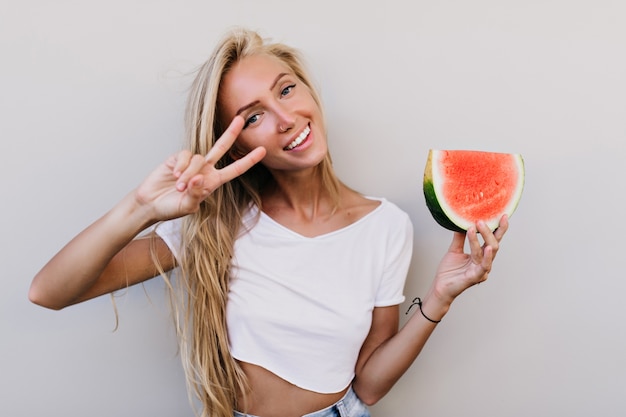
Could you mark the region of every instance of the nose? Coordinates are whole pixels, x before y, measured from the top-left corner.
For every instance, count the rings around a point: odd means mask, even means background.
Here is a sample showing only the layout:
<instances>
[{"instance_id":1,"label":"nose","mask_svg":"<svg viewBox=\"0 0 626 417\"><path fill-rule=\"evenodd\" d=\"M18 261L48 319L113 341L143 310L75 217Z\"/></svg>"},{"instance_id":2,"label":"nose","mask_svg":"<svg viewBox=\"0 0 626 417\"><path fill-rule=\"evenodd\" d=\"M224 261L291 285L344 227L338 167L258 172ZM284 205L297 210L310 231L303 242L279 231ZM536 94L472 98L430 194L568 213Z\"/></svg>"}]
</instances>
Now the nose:
<instances>
[{"instance_id":1,"label":"nose","mask_svg":"<svg viewBox=\"0 0 626 417\"><path fill-rule=\"evenodd\" d=\"M276 108L277 124L277 128L280 133L285 133L291 129L295 126L296 118L294 114L287 108L285 106L277 105Z\"/></svg>"}]
</instances>

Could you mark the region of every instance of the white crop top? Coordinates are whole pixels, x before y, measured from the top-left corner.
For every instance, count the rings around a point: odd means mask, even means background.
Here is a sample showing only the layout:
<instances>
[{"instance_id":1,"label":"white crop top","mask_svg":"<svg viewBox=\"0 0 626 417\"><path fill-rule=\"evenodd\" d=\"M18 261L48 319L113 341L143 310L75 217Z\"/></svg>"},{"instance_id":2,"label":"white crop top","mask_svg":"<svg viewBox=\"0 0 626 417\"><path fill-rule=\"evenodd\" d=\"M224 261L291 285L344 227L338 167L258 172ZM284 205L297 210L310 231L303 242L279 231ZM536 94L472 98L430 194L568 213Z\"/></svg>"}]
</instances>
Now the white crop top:
<instances>
[{"instance_id":1,"label":"white crop top","mask_svg":"<svg viewBox=\"0 0 626 417\"><path fill-rule=\"evenodd\" d=\"M258 365L301 388L321 393L336 393L347 387L355 376L355 366L361 346L370 331L373 307L392 306L404 301L403 289L412 253L413 229L408 215L386 199L378 199L382 202L377 208L351 225L333 232L312 238L305 237L281 225L263 213L254 224L259 208L253 207L246 215L244 221L249 230L236 240L227 307L227 324L232 356L238 360ZM159 224L157 232L177 257L180 249L180 219Z\"/></svg>"}]
</instances>

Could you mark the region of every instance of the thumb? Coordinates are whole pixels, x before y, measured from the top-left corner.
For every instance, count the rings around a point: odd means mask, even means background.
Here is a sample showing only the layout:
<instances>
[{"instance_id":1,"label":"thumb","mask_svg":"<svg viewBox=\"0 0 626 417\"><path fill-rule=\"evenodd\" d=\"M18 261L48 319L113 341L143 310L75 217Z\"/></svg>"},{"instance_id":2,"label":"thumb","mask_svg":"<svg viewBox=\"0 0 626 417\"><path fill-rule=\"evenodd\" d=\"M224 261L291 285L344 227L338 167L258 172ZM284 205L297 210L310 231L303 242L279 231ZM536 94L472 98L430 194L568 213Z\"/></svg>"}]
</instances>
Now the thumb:
<instances>
[{"instance_id":1,"label":"thumb","mask_svg":"<svg viewBox=\"0 0 626 417\"><path fill-rule=\"evenodd\" d=\"M464 251L464 245L466 234L467 233L461 232L454 232L453 238L448 250L449 252L458 253L463 253Z\"/></svg>"}]
</instances>

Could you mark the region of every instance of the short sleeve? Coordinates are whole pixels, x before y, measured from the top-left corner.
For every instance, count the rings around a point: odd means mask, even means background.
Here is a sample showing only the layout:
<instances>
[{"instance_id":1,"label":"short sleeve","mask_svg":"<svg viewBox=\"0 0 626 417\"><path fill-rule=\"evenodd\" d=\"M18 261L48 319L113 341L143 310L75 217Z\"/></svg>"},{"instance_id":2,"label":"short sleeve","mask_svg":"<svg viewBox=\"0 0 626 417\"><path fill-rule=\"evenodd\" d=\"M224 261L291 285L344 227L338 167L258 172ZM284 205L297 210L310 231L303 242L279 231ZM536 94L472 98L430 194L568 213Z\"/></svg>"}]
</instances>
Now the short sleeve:
<instances>
[{"instance_id":1,"label":"short sleeve","mask_svg":"<svg viewBox=\"0 0 626 417\"><path fill-rule=\"evenodd\" d=\"M391 223L386 243L386 254L387 260L380 286L375 299L375 306L380 307L396 305L405 301L404 288L408 271L412 256L413 246L413 227L409 216L398 208Z\"/></svg>"},{"instance_id":2,"label":"short sleeve","mask_svg":"<svg viewBox=\"0 0 626 417\"><path fill-rule=\"evenodd\" d=\"M179 218L170 220L159 223L154 226L153 230L166 244L174 256L176 260L180 262L181 249L182 241L181 237L182 223L182 218Z\"/></svg>"}]
</instances>

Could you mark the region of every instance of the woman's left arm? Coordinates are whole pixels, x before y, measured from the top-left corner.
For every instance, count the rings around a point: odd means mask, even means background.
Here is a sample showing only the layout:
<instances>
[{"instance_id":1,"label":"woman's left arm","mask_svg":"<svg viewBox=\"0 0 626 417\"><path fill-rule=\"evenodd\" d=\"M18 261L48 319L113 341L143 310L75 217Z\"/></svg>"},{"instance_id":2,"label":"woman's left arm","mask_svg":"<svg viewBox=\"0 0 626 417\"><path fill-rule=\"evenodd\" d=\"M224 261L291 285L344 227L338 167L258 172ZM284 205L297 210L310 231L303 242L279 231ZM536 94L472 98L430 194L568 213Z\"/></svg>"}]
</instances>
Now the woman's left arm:
<instances>
[{"instance_id":1,"label":"woman's left arm","mask_svg":"<svg viewBox=\"0 0 626 417\"><path fill-rule=\"evenodd\" d=\"M441 261L430 289L417 310L399 332L399 306L379 307L374 309L371 329L362 347L356 366L356 376L353 382L353 388L361 400L369 405L375 404L387 393L412 364L436 327L436 322L440 321L447 312L455 298L468 288L486 280L490 271L501 241L508 228L508 218L503 216L497 229L493 234L483 222L479 222L465 233L455 232L451 245ZM467 237L470 253L464 253L464 244ZM478 233L483 237L484 244L479 244Z\"/></svg>"}]
</instances>

